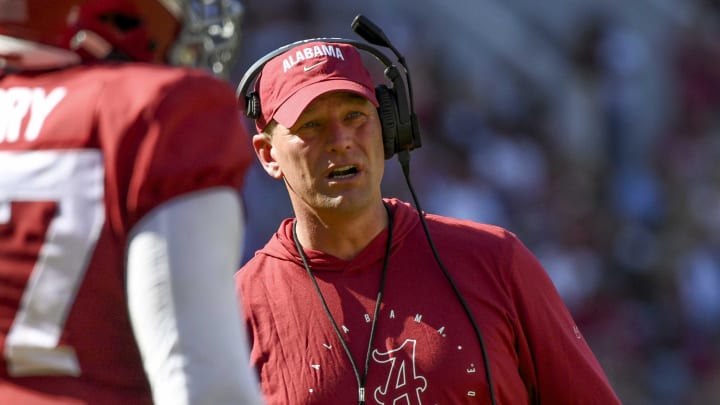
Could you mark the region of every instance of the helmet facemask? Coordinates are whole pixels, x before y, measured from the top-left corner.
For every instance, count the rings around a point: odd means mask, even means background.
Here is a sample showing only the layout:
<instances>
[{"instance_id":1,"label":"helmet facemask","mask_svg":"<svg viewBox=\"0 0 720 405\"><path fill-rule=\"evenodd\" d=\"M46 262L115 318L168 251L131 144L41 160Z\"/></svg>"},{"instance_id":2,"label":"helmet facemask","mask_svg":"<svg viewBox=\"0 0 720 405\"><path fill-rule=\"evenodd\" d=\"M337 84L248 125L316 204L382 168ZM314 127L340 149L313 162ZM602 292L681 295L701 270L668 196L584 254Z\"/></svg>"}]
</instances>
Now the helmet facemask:
<instances>
[{"instance_id":1,"label":"helmet facemask","mask_svg":"<svg viewBox=\"0 0 720 405\"><path fill-rule=\"evenodd\" d=\"M169 49L168 62L173 65L198 67L208 70L215 75L228 80L231 68L236 59L240 43L241 33L241 23L244 10L242 4L236 0L186 0L175 4L175 9L181 7L183 18L182 28L173 46ZM172 11L172 7L166 0L162 2Z\"/></svg>"}]
</instances>

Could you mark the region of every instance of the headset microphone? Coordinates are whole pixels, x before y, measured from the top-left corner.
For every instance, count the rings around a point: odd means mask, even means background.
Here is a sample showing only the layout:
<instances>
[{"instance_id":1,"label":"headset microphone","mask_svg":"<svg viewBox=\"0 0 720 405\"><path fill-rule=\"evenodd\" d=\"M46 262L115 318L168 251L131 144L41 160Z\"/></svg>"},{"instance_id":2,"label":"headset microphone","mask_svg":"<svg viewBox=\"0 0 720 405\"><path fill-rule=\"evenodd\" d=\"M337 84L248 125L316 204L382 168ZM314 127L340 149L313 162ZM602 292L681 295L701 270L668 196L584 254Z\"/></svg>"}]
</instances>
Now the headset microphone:
<instances>
[{"instance_id":1,"label":"headset microphone","mask_svg":"<svg viewBox=\"0 0 720 405\"><path fill-rule=\"evenodd\" d=\"M351 27L357 34L370 43L392 49L397 57L402 60L402 56L392 45L382 30L363 15L357 15L351 23Z\"/></svg>"}]
</instances>

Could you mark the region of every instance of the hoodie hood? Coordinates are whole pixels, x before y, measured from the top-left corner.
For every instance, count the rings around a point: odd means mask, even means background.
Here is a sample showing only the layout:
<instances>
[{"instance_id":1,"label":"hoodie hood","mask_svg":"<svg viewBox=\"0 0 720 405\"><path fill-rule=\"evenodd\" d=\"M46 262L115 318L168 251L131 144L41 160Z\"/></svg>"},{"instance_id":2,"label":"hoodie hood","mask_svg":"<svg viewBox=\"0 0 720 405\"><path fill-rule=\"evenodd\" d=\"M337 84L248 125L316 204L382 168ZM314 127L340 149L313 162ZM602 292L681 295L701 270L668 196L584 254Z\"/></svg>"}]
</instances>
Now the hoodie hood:
<instances>
[{"instance_id":1,"label":"hoodie hood","mask_svg":"<svg viewBox=\"0 0 720 405\"><path fill-rule=\"evenodd\" d=\"M364 250L351 260L344 260L314 249L305 249L305 253L314 271L352 271L364 269L373 264L384 259L385 249L388 230L386 228L375 237ZM292 228L295 218L287 218L280 225L278 230L264 247L255 254L257 255L265 255L281 260L293 262L299 266L303 266L301 258L292 237ZM417 210L408 203L393 198L384 200L393 215L393 238L391 248L391 254L396 251L414 228L420 225Z\"/></svg>"}]
</instances>

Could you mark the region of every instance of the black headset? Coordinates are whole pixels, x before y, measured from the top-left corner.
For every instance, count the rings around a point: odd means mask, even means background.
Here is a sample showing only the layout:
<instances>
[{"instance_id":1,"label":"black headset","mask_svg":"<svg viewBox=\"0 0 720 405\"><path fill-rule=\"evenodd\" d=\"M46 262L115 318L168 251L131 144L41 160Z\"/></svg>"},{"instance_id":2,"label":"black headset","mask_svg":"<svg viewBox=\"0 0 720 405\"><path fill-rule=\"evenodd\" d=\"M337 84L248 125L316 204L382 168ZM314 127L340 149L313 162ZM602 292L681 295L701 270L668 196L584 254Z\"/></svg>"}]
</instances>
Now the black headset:
<instances>
[{"instance_id":1,"label":"black headset","mask_svg":"<svg viewBox=\"0 0 720 405\"><path fill-rule=\"evenodd\" d=\"M395 154L405 150L409 151L421 146L421 142L417 118L413 108L412 92L408 70L403 57L390 43L380 29L362 15L357 15L350 26L369 42L389 48L394 52L403 67L405 81L396 65L382 52L376 48L365 43L353 40L340 38L315 38L302 40L285 45L267 54L254 63L243 76L237 88L237 93L238 100L245 104L245 113L249 118L258 119L261 115L261 101L258 93L254 90L248 93L249 88L257 79L266 63L283 53L310 42L321 41L331 43L348 44L371 54L385 66L384 75L392 83L391 87L381 84L376 86L375 94L379 104L378 113L381 124L385 159L389 159Z\"/></svg>"},{"instance_id":2,"label":"black headset","mask_svg":"<svg viewBox=\"0 0 720 405\"><path fill-rule=\"evenodd\" d=\"M250 85L256 80L265 64L277 56L291 49L309 42L319 41L348 44L368 52L385 65L384 75L393 85L389 88L384 85L376 85L375 92L379 104L378 111L382 127L382 134L386 160L397 154L409 189L415 204L427 240L438 265L449 282L471 323L481 349L491 404L495 405L497 401L494 390L490 363L480 329L460 291L441 260L431 236L420 204L411 182L409 172L410 151L421 146L420 136L417 118L413 108L412 91L409 74L404 58L390 42L380 28L362 15L357 15L351 25L353 30L370 43L391 49L402 66L406 81L403 80L397 66L383 53L370 45L353 40L338 38L317 38L298 41L281 47L264 56L252 65L241 79L236 93L239 101L244 101L246 115L254 120L261 116L261 101L256 91L248 92Z\"/></svg>"}]
</instances>

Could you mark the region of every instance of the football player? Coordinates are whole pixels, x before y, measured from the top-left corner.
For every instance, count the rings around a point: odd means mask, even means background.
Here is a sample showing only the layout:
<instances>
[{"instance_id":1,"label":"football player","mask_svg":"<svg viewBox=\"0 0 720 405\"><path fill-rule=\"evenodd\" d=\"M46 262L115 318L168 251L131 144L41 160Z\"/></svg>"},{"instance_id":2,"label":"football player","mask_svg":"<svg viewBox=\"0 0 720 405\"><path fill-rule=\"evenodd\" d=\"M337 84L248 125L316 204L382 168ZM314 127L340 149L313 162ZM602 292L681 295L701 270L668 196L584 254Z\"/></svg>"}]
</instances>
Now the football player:
<instances>
[{"instance_id":1,"label":"football player","mask_svg":"<svg viewBox=\"0 0 720 405\"><path fill-rule=\"evenodd\" d=\"M255 375L249 368L246 338L235 302L233 274L240 260L245 217L239 194L253 151L238 115L234 92L225 80L238 48L242 4L229 0L0 0L0 351L0 404L38 405L43 404L260 404Z\"/></svg>"}]
</instances>

